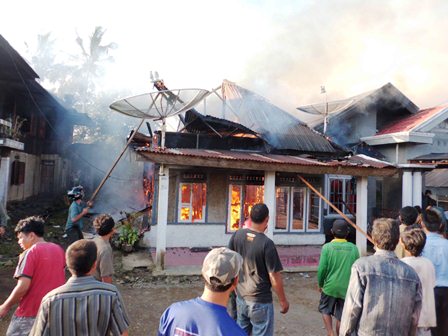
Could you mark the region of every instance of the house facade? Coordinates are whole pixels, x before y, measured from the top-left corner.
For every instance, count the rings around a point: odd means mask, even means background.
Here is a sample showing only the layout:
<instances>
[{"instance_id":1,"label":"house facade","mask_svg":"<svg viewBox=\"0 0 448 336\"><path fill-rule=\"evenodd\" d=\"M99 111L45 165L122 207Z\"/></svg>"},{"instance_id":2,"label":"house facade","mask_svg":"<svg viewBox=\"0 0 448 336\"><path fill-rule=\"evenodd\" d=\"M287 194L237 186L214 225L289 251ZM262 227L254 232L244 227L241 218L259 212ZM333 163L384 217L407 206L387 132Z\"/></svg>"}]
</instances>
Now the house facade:
<instances>
[{"instance_id":1,"label":"house facade","mask_svg":"<svg viewBox=\"0 0 448 336\"><path fill-rule=\"evenodd\" d=\"M394 176L398 171L393 165L364 155L351 156L341 147L305 125L296 118L272 105L263 98L226 80L217 95L224 103L222 107L200 113L192 108L184 114L182 132L157 132L157 138L165 138L165 146L161 146L160 139L154 146L150 140L134 144L138 159L150 166L155 188L152 192L154 196L151 229L144 237L146 245L156 249L155 258L159 267L164 268L166 254L173 248L199 249L226 245L232 233L245 225L252 204L265 202L271 211L267 234L280 246L299 247L313 247L313 265L317 264L321 245L325 242L324 221L329 214L327 208L339 211L338 206L330 206L330 202L338 202L357 215L350 218L362 230L355 233L357 243L362 253L366 252L367 211L368 205L367 180L369 176ZM338 195L332 195L329 201L325 196L329 184L325 181L327 176L351 176L342 187L353 195L346 203ZM142 112L149 107L138 106L138 102L128 98L111 107L117 111L126 103ZM295 251L295 258L302 258L305 250ZM356 192L349 188L357 188Z\"/></svg>"},{"instance_id":2,"label":"house facade","mask_svg":"<svg viewBox=\"0 0 448 336\"><path fill-rule=\"evenodd\" d=\"M14 50L0 34L0 145L1 151L0 182L0 196L3 206L8 201L23 200L36 195L61 193L67 189L69 169L69 161L63 157L66 147L71 144L74 124L81 122L82 118L77 112L66 108L37 82L38 76L22 57Z\"/></svg>"},{"instance_id":3,"label":"house facade","mask_svg":"<svg viewBox=\"0 0 448 336\"><path fill-rule=\"evenodd\" d=\"M369 178L369 192L370 196L369 213L369 219L381 216L396 216L400 207L408 205L421 205L425 173L430 171L436 166L431 162L421 162L413 161L416 157L434 152L446 151L447 147L443 148L443 139L445 135L437 130L444 117L438 108L420 111L418 107L396 88L389 83L380 88L344 100L329 102L327 106L322 104L304 106L297 108L301 112L310 113L318 110L319 117L308 125L317 130L323 130L326 121L326 134L340 145L350 149L354 153L365 153L401 167L400 173L392 177L378 178ZM343 198L348 198L344 191L330 184L329 194L336 193L340 190ZM335 178L350 179L349 175ZM327 181L331 181L332 177L327 175ZM439 139L434 142L434 137Z\"/></svg>"}]
</instances>

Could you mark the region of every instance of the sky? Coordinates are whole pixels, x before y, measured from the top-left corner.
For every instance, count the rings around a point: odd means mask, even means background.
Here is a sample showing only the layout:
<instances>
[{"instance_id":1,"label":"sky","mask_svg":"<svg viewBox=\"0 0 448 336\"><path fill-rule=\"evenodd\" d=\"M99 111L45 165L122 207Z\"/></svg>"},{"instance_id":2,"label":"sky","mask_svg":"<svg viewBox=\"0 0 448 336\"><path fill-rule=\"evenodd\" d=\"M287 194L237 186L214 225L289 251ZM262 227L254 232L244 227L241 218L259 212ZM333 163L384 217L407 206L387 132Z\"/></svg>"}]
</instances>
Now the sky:
<instances>
[{"instance_id":1,"label":"sky","mask_svg":"<svg viewBox=\"0 0 448 336\"><path fill-rule=\"evenodd\" d=\"M99 0L56 1L52 0L26 1L16 0L2 3L2 19L0 23L0 33L22 55L26 54L26 43L31 46L37 39L37 35L51 32L57 43L62 58L76 52L74 40L78 34L85 39L99 26L105 27L104 43L115 42L119 47L111 53L116 60L107 66L103 89L126 90L134 94L153 91L150 81L150 72L156 70L169 88L198 88L211 89L220 85L223 79L227 79L261 95L279 107L291 113L299 106L324 102L321 86L325 86L328 101L342 99L378 88L390 82L421 108L434 106L448 101L448 93L446 89L448 40L445 35L448 30L448 0L387 0L365 1L346 0L330 1L292 0L219 0L145 0L109 1Z\"/></svg>"}]
</instances>

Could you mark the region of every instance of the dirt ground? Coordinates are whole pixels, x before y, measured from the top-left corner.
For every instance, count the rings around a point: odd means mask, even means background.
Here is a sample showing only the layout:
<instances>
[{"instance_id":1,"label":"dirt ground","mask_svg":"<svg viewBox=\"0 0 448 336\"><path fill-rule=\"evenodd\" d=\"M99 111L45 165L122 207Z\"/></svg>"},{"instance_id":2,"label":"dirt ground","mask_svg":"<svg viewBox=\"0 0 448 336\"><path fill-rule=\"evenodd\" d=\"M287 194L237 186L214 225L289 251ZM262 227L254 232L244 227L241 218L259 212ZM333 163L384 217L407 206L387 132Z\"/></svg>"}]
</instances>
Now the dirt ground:
<instances>
[{"instance_id":1,"label":"dirt ground","mask_svg":"<svg viewBox=\"0 0 448 336\"><path fill-rule=\"evenodd\" d=\"M129 274L121 279L116 279L116 283L123 297L131 320L130 335L142 336L151 335L156 335L159 319L165 308L176 301L189 299L200 295L202 291L202 282L197 276L187 277L154 278L140 270ZM290 311L285 315L280 314L277 302L275 302L275 335L319 336L325 334L320 314L316 310L319 298L319 294L316 288L316 273L285 273L284 277L287 296L290 302ZM16 282L10 277L15 269L2 267L0 271L0 297L1 303L7 297ZM5 335L10 319L11 312L7 317L0 320L0 335ZM127 281L123 284L117 283Z\"/></svg>"},{"instance_id":2,"label":"dirt ground","mask_svg":"<svg viewBox=\"0 0 448 336\"><path fill-rule=\"evenodd\" d=\"M122 295L131 320L130 335L142 336L147 335L156 335L159 319L164 310L173 302L193 298L201 294L203 287L203 283L199 276L153 277L150 270L142 269L136 269L131 272L122 272L118 270L114 280ZM317 336L326 334L323 325L320 314L316 311L320 295L316 288L316 273L285 273L284 278L286 294L290 303L290 311L285 315L280 314L278 304L275 300L275 335ZM46 240L59 242L66 216L67 209L63 203L35 203L15 204L8 211L12 218L9 230L9 239L0 239L0 303L4 301L15 285L15 281L12 277L20 250L12 234L12 228L19 218L34 214L42 214L47 216ZM12 313L11 311L8 316L0 320L0 335L5 335ZM120 252L115 251L115 258L119 266Z\"/></svg>"}]
</instances>

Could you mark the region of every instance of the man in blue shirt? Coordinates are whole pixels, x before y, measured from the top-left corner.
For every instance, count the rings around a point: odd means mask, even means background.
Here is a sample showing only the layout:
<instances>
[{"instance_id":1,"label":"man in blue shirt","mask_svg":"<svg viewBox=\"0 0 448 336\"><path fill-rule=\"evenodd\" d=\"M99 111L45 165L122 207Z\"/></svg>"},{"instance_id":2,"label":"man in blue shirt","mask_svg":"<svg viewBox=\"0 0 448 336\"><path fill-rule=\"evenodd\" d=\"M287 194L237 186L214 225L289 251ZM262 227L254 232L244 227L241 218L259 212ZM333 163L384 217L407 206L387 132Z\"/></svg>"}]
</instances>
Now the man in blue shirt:
<instances>
[{"instance_id":1,"label":"man in blue shirt","mask_svg":"<svg viewBox=\"0 0 448 336\"><path fill-rule=\"evenodd\" d=\"M432 328L432 335L436 336L445 335L448 330L448 241L442 236L445 230L439 211L429 206L422 214L422 225L427 237L426 243L421 256L428 258L434 264L436 275L436 286L434 290L436 309L436 313L437 327Z\"/></svg>"},{"instance_id":2,"label":"man in blue shirt","mask_svg":"<svg viewBox=\"0 0 448 336\"><path fill-rule=\"evenodd\" d=\"M65 230L67 236L66 241L67 246L71 245L74 242L83 238L82 230L83 226L83 217L87 214L89 210L92 206L92 202L83 203L84 192L82 186L77 186L72 189L67 195L72 201L69 209L68 214Z\"/></svg>"},{"instance_id":3,"label":"man in blue shirt","mask_svg":"<svg viewBox=\"0 0 448 336\"><path fill-rule=\"evenodd\" d=\"M238 275L242 267L243 259L239 254L224 247L211 250L204 260L202 270L202 275L205 281L204 290L202 296L191 300L179 302L173 304L167 308L161 317L158 332L158 336L175 336L179 335L186 336L242 336L246 334L229 315L226 309L230 293L235 290L238 280Z\"/></svg>"}]
</instances>

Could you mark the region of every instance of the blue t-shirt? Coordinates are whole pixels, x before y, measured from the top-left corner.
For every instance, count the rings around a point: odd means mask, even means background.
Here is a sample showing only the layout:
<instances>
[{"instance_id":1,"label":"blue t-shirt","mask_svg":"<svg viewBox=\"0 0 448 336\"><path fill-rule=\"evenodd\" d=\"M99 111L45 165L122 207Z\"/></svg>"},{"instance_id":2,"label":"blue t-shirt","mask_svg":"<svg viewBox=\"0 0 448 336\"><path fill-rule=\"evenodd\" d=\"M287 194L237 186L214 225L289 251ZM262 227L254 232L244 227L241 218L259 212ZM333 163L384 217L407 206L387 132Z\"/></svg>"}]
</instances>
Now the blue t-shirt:
<instances>
[{"instance_id":1,"label":"blue t-shirt","mask_svg":"<svg viewBox=\"0 0 448 336\"><path fill-rule=\"evenodd\" d=\"M68 216L65 229L68 230L74 226L72 219L73 218L79 215L86 206L86 205L83 201L79 204L75 202L77 201L73 201L69 207ZM76 223L80 230L82 230L83 226L83 220L81 217Z\"/></svg>"},{"instance_id":2,"label":"blue t-shirt","mask_svg":"<svg viewBox=\"0 0 448 336\"><path fill-rule=\"evenodd\" d=\"M175 303L166 309L160 320L158 336L248 336L230 316L225 307L213 303L207 302L198 297L194 299Z\"/></svg>"}]
</instances>

